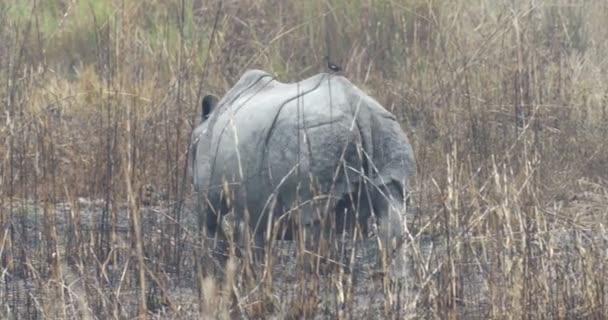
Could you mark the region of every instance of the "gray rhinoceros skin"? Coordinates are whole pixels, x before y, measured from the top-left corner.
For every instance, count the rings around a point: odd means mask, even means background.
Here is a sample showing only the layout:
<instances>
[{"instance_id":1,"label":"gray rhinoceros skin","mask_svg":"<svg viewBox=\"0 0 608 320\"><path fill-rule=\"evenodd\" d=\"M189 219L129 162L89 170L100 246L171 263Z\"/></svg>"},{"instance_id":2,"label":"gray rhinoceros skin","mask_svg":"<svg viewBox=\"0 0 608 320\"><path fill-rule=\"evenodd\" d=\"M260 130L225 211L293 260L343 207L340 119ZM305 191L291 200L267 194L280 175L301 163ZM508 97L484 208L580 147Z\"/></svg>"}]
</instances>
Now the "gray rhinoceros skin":
<instances>
[{"instance_id":1,"label":"gray rhinoceros skin","mask_svg":"<svg viewBox=\"0 0 608 320\"><path fill-rule=\"evenodd\" d=\"M216 231L218 218L233 209L237 220L243 222L248 216L250 229L259 240L267 229L264 218L272 211L273 222L287 212L297 212L301 223L312 225L324 216L334 214L341 219L351 219L358 211L359 219L364 220L374 212L378 218L379 234L387 246L404 235L405 196L415 171L413 152L405 133L394 116L344 77L322 73L297 83L281 83L264 71L249 69L225 95L192 134L190 168L204 223L211 232Z\"/></svg>"}]
</instances>

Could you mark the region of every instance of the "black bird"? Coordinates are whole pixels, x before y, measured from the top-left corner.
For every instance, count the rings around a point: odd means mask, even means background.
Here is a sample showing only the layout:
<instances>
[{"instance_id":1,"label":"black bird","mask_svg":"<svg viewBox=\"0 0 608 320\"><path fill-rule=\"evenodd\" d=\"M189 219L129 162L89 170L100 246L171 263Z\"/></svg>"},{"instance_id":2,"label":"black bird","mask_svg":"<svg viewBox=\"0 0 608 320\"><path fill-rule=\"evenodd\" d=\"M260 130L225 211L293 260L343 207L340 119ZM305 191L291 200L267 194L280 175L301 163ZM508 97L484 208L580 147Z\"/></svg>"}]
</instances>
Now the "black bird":
<instances>
[{"instance_id":1,"label":"black bird","mask_svg":"<svg viewBox=\"0 0 608 320\"><path fill-rule=\"evenodd\" d=\"M342 71L343 69L338 65L334 63L329 60L329 56L325 55L324 58L326 60L328 69L334 73L337 73Z\"/></svg>"}]
</instances>

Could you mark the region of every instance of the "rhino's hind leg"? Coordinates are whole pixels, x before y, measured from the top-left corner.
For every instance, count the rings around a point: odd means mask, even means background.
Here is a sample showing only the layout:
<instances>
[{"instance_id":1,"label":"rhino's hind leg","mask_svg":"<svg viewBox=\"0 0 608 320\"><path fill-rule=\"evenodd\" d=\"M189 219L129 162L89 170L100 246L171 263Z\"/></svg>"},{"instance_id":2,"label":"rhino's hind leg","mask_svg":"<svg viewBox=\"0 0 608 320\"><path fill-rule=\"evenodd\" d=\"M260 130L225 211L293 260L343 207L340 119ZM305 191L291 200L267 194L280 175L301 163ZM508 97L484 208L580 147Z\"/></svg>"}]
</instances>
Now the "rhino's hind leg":
<instances>
[{"instance_id":1,"label":"rhino's hind leg","mask_svg":"<svg viewBox=\"0 0 608 320\"><path fill-rule=\"evenodd\" d=\"M335 216L334 211L335 201L329 200L320 200L313 205L308 205L302 206L301 211L297 214L301 215L300 219L294 218L293 233L295 237L298 255L298 262L306 271L314 273L324 273L336 267L336 263L339 239L337 235Z\"/></svg>"},{"instance_id":2,"label":"rhino's hind leg","mask_svg":"<svg viewBox=\"0 0 608 320\"><path fill-rule=\"evenodd\" d=\"M373 193L373 204L377 219L377 233L381 248L378 257L378 266L376 275L380 275L385 289L385 306L400 313L404 312L408 314L414 311L413 300L413 281L409 276L413 266L409 257L409 250L406 250L406 242L407 228L405 224L405 209L404 196L400 193L401 189L398 185L392 183L383 186Z\"/></svg>"},{"instance_id":3,"label":"rhino's hind leg","mask_svg":"<svg viewBox=\"0 0 608 320\"><path fill-rule=\"evenodd\" d=\"M407 256L405 250L406 231L405 220L405 208L399 186L393 183L382 186L373 193L373 201L374 211L377 217L378 227L378 235L381 247L379 266L386 270L379 271L388 271L394 280L405 280L407 273Z\"/></svg>"},{"instance_id":4,"label":"rhino's hind leg","mask_svg":"<svg viewBox=\"0 0 608 320\"><path fill-rule=\"evenodd\" d=\"M200 261L196 262L198 266L203 267L200 271L205 273L224 274L225 266L229 256L229 247L228 240L225 233L224 226L224 220L222 214L225 210L224 205L214 207L209 203L215 203L208 200L205 194L198 193L196 205L197 221L197 228L196 233L199 238L198 240L200 245L196 247Z\"/></svg>"},{"instance_id":5,"label":"rhino's hind leg","mask_svg":"<svg viewBox=\"0 0 608 320\"><path fill-rule=\"evenodd\" d=\"M319 221L315 221L314 223L303 226L300 230L299 237L296 242L300 249L304 249L298 257L300 263L306 271L317 274L322 274L332 268L332 264L335 262L336 250L334 249L335 237L329 229L331 229Z\"/></svg>"}]
</instances>

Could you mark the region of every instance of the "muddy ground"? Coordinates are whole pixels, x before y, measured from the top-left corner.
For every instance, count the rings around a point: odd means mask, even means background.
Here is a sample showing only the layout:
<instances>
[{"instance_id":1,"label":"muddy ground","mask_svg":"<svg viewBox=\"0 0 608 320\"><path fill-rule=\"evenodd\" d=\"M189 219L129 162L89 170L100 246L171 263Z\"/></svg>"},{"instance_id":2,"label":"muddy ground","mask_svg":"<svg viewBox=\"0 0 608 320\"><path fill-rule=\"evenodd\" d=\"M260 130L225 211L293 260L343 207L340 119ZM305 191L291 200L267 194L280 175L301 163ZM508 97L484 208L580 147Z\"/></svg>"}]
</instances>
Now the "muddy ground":
<instances>
[{"instance_id":1,"label":"muddy ground","mask_svg":"<svg viewBox=\"0 0 608 320\"><path fill-rule=\"evenodd\" d=\"M74 203L44 208L31 202L15 202L10 212L12 219L2 247L3 268L0 277L1 318L131 318L137 315L138 289L136 259L127 205L116 206L108 212L102 200L80 199ZM301 271L297 266L295 244L289 241L278 241L273 253L272 291L270 296L264 295L263 267L256 267L253 272L257 280L245 284L238 275L231 291L233 303L222 302L220 298L213 300L215 304L224 303L228 318L298 318L297 314L305 309L314 313L314 319L373 319L386 317L386 297L380 277L375 276L376 242L372 239L358 243L353 268L342 273L326 271L318 275ZM448 309L462 319L484 319L509 314L509 305L496 305L513 285L509 273L500 257L517 257L517 253L486 254L478 243L502 239L479 239L463 234L457 246L461 252L450 264L444 238L435 236L417 243L418 253L412 262L410 289L395 299L397 308L415 300L418 308L407 311L416 318L431 318ZM174 207L162 202L142 208L144 248L149 275L147 295L149 314L154 318L220 318L221 313L200 314L195 246L196 220L191 203L186 202L179 216L179 233L166 225L177 226ZM527 267L543 273L542 280L553 279L557 290L574 279L580 248L597 248L606 236L574 227L553 229L551 235L537 234L538 240L549 235L552 242L552 260L547 263L545 254L521 256ZM204 272L217 289L216 293L219 298L226 275L219 261L204 253ZM580 208L594 207L591 200L585 205L580 197L568 205ZM98 251L111 248L110 258L104 262L96 258ZM51 234L49 225L56 226L56 242ZM457 270L457 278L449 277L447 270ZM389 317L404 318L405 313L397 312ZM584 300L585 292L572 293ZM447 295L443 290L453 290L453 295ZM572 313L577 315L575 300ZM546 271L547 266L558 266Z\"/></svg>"}]
</instances>

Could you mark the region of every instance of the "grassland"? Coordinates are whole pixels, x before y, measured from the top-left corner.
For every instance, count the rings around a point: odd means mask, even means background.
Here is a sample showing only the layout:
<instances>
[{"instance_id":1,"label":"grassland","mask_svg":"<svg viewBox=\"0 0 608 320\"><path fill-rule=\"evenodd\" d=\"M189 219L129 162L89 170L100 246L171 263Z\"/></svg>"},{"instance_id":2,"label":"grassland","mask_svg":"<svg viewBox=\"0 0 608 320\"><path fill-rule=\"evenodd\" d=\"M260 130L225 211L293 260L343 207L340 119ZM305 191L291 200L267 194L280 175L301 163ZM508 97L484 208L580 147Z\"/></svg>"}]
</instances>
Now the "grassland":
<instances>
[{"instance_id":1,"label":"grassland","mask_svg":"<svg viewBox=\"0 0 608 320\"><path fill-rule=\"evenodd\" d=\"M608 313L606 255L608 199L608 46L608 4L600 0L576 1L407 0L255 1L148 0L48 0L0 2L0 318L130 318L135 316L189 318L261 318L271 315L278 318L338 318L401 317L385 307L367 314L365 300L352 300L356 290L296 290L286 295L273 289L273 277L265 276L263 290L254 290L257 277L230 267L221 278L197 262L202 254L188 226L195 224L188 209L191 192L185 169L188 140L204 93L223 94L249 67L267 70L286 83L324 71L323 55L329 54L344 67L346 76L400 118L415 149L418 167L414 198L420 208L410 224L420 237L430 237L443 249L416 255L412 282L419 288L418 313L424 318L577 318L604 319ZM323 311L321 301L336 299L342 307ZM476 269L477 287L470 287L469 269ZM467 305L478 305L476 315L462 313ZM342 289L342 280L330 283Z\"/></svg>"}]
</instances>

